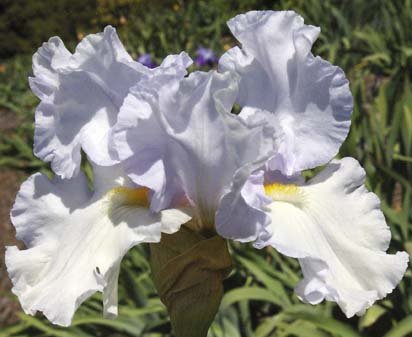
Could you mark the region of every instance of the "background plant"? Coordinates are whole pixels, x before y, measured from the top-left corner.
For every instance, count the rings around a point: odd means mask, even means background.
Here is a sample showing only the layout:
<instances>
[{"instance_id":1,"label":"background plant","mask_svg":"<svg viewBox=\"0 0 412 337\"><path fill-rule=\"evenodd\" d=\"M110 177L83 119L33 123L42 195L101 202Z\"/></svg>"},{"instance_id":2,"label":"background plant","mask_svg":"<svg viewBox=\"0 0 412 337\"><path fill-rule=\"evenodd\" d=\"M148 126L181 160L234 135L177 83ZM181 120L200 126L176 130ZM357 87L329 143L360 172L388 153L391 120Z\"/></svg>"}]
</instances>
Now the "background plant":
<instances>
[{"instance_id":1,"label":"background plant","mask_svg":"<svg viewBox=\"0 0 412 337\"><path fill-rule=\"evenodd\" d=\"M224 22L236 14L253 9L292 9L304 16L306 22L323 28L313 52L342 67L349 76L355 101L351 132L340 152L340 156L350 155L358 159L367 171L369 188L379 195L393 235L391 250L406 250L412 254L412 90L411 86L412 66L412 1L360 0L341 1L335 0L281 0L277 1L257 0L162 1L158 0L28 1L23 2L4 0L0 5L0 70L0 123L4 123L5 117L17 119L16 126L0 133L0 166L27 174L40 170L51 173L48 167L32 155L33 115L37 100L28 89L27 78L31 70L30 54L52 35L60 35L72 47L87 33L99 31L107 24L117 26L122 40L133 57L149 52L158 63L168 54L187 50L193 57L198 46L210 47L219 55L235 44ZM346 319L332 302L314 307L300 303L293 293L293 288L301 277L297 261L283 257L273 249L255 250L243 245L231 244L236 268L225 282L225 295L218 315L210 331L210 337L288 336L323 337L330 336L353 337L357 336L384 337L412 336L412 286L410 269L398 288L386 299L376 304L361 318ZM123 263L119 286L120 317L112 322L101 317L101 304L99 296L94 297L81 307L70 329L62 329L51 325L39 316L32 317L21 314L17 323L0 330L0 337L13 336L60 336L64 337L109 336L170 336L170 327L165 309L159 300L151 280L147 246L141 246L131 250ZM2 295L13 298L9 292Z\"/></svg>"}]
</instances>

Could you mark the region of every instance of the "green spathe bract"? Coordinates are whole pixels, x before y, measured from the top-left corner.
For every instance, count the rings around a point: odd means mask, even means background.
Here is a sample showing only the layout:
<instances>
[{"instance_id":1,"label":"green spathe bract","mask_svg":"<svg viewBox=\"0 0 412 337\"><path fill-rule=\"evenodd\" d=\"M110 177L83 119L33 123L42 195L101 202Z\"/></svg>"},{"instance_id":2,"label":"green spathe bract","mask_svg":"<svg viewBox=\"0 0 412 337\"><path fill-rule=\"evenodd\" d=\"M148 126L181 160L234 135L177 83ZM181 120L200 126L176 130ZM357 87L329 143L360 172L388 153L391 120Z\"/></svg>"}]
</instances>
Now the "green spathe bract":
<instances>
[{"instance_id":1,"label":"green spathe bract","mask_svg":"<svg viewBox=\"0 0 412 337\"><path fill-rule=\"evenodd\" d=\"M157 244L151 244L151 265L154 282L162 301L167 307L170 317L173 331L177 337L206 337L209 328L218 310L223 294L223 280L229 273L232 267L232 261L225 240L218 236L206 237L183 226L180 231L171 235L163 234L161 242Z\"/></svg>"}]
</instances>

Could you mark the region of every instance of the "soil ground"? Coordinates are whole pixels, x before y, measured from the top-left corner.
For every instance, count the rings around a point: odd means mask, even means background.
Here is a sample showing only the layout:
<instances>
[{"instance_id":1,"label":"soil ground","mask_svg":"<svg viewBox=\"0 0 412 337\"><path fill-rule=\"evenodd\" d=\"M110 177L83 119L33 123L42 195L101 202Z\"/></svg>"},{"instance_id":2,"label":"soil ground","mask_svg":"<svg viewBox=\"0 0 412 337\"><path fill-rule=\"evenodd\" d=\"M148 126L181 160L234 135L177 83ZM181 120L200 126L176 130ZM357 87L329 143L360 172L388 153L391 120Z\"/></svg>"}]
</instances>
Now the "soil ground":
<instances>
[{"instance_id":1,"label":"soil ground","mask_svg":"<svg viewBox=\"0 0 412 337\"><path fill-rule=\"evenodd\" d=\"M23 247L15 238L15 232L10 220L9 214L17 192L22 182L27 174L22 171L6 168L0 168L0 328L16 322L18 318L16 314L21 310L16 298L11 292L11 283L8 277L4 261L5 246L16 245ZM14 113L0 109L0 132L4 134L11 134L18 126L19 122Z\"/></svg>"},{"instance_id":2,"label":"soil ground","mask_svg":"<svg viewBox=\"0 0 412 337\"><path fill-rule=\"evenodd\" d=\"M0 327L14 323L17 319L16 313L20 310L19 304L14 296L10 293L11 283L8 277L4 261L5 246L14 245L18 244L20 246L15 238L15 232L10 220L9 213L14 201L15 196L19 188L21 182L24 178L24 174L15 170L5 169L0 169Z\"/></svg>"}]
</instances>

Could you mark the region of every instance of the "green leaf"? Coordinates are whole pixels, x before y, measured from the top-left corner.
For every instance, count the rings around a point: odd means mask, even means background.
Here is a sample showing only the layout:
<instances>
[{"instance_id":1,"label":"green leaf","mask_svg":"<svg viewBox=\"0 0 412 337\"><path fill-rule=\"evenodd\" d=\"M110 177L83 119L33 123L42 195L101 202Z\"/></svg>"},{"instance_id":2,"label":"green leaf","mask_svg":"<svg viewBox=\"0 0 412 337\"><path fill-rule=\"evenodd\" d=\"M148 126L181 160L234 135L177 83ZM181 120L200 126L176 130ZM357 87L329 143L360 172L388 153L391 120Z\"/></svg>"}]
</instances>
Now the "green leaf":
<instances>
[{"instance_id":1,"label":"green leaf","mask_svg":"<svg viewBox=\"0 0 412 337\"><path fill-rule=\"evenodd\" d=\"M366 313L360 318L359 323L359 328L362 330L371 326L383 315L386 313L386 309L381 306L376 304L377 305L374 305L366 311Z\"/></svg>"},{"instance_id":2,"label":"green leaf","mask_svg":"<svg viewBox=\"0 0 412 337\"><path fill-rule=\"evenodd\" d=\"M257 260L252 262L251 260L238 256L236 256L236 260L240 261L242 265L243 265L261 282L265 285L267 289L269 289L273 296L274 294L282 307L290 305L291 303L287 294L281 282L280 282L269 275L264 271L268 266L267 262L260 263L258 255L256 258Z\"/></svg>"},{"instance_id":3,"label":"green leaf","mask_svg":"<svg viewBox=\"0 0 412 337\"><path fill-rule=\"evenodd\" d=\"M296 319L300 319L312 323L320 329L327 331L341 337L361 337L357 332L353 330L351 326L343 323L332 318L323 316L321 313L315 311L308 306L302 306L299 305L288 308L284 313L291 318Z\"/></svg>"},{"instance_id":4,"label":"green leaf","mask_svg":"<svg viewBox=\"0 0 412 337\"><path fill-rule=\"evenodd\" d=\"M410 337L412 333L412 316L409 316L400 321L399 323L386 334L385 333L384 337Z\"/></svg>"},{"instance_id":5,"label":"green leaf","mask_svg":"<svg viewBox=\"0 0 412 337\"><path fill-rule=\"evenodd\" d=\"M252 301L250 300L259 301L264 301L279 306L283 306L283 302L276 296L272 292L267 289L256 287L244 287L242 288L238 288L231 290L225 294L222 300L221 305L221 309L225 309L231 305L237 302L244 301Z\"/></svg>"}]
</instances>

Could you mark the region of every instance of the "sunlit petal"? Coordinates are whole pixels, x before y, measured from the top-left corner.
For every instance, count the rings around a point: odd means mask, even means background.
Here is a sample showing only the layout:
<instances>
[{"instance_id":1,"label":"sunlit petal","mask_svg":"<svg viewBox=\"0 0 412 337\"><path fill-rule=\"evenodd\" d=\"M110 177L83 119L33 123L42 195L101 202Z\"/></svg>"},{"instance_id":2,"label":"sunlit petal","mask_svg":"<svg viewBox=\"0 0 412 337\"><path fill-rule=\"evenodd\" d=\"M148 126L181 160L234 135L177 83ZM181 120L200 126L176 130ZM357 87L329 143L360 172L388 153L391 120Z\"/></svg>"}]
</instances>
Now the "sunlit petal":
<instances>
[{"instance_id":1,"label":"sunlit petal","mask_svg":"<svg viewBox=\"0 0 412 337\"><path fill-rule=\"evenodd\" d=\"M237 116L230 113L237 91L237 78L228 73L223 74L196 72L182 80L166 76L154 78L145 84L145 90L140 86L127 97L120 113L115 138L120 156L132 180L138 184L150 187L155 193L152 202L153 209L163 209L183 194L197 211L196 217L203 227L215 227L215 214L218 209L222 197L233 189L240 190L253 170L263 165L270 155L273 148L273 131L261 124L251 126ZM218 220L228 221L228 212ZM229 209L234 209L232 204Z\"/></svg>"},{"instance_id":2,"label":"sunlit petal","mask_svg":"<svg viewBox=\"0 0 412 337\"><path fill-rule=\"evenodd\" d=\"M90 159L98 165L115 165L119 160L111 142L112 126L116 123L118 111L130 88L143 78L162 71L170 72L182 77L186 74L185 67L192 63L187 54L172 55L158 68L151 70L132 59L121 43L114 28L108 26L103 33L89 35L80 42L74 54L70 53L58 37L52 38L40 48L33 58L33 67L34 77L30 79L31 89L42 100L36 111L36 120L34 152L40 158L51 163L52 169L59 175L67 179L78 173L81 159L80 152L82 148Z\"/></svg>"},{"instance_id":3,"label":"sunlit petal","mask_svg":"<svg viewBox=\"0 0 412 337\"><path fill-rule=\"evenodd\" d=\"M266 186L267 194L274 200L269 206L272 223L273 237L265 243L273 246L286 255L298 258L302 267L304 278L296 289L298 295L303 301L314 304L318 303L325 299L337 302L347 317L363 314L375 301L382 298L397 286L404 274L408 263L408 254L400 251L394 255L385 253L388 248L391 235L380 208L380 204L376 195L367 191L364 185L365 173L357 161L351 158L344 159L332 161L321 173L304 185L284 184L273 184Z\"/></svg>"},{"instance_id":4,"label":"sunlit petal","mask_svg":"<svg viewBox=\"0 0 412 337\"><path fill-rule=\"evenodd\" d=\"M242 179L235 179L233 183L231 191L222 198L216 217L217 231L222 237L242 242L248 242L253 241L257 242L266 241L271 237L270 216L265 212L266 206L270 203L270 199L266 195L263 186L263 171L251 175L245 183Z\"/></svg>"},{"instance_id":5,"label":"sunlit petal","mask_svg":"<svg viewBox=\"0 0 412 337\"><path fill-rule=\"evenodd\" d=\"M127 187L124 182L127 178L117 179L118 183L106 185L106 191L102 188L98 188L92 193L87 188L87 182L83 174L68 180L57 178L51 181L43 174L34 174L22 185L12 211L12 220L17 232L17 238L24 242L28 249L20 250L16 247L7 247L6 256L6 265L13 284L13 292L18 296L25 313L33 314L40 310L52 323L68 326L78 306L96 291L103 291L104 314L109 317L117 314L117 282L121 260L128 250L135 245L142 242L159 242L162 232L172 233L178 230L180 225L190 220L190 216L179 210L169 210L164 214L154 214L148 209L149 201L149 191L145 188ZM100 178L110 176L109 172L100 172ZM119 176L118 171L110 174L114 177Z\"/></svg>"},{"instance_id":6,"label":"sunlit petal","mask_svg":"<svg viewBox=\"0 0 412 337\"><path fill-rule=\"evenodd\" d=\"M341 69L311 54L310 50L320 31L317 27L304 25L302 17L291 11L282 12L264 11L253 11L235 17L228 22L229 27L242 46L233 48L220 58L219 67L222 71L229 70L238 73L241 77L240 88L237 101L243 107L241 115L245 118L257 112L266 114L267 121L276 129L277 145L277 153L269 163L272 170L279 170L288 175L326 163L336 154L341 144L346 137L349 129L352 109L352 98L346 77Z\"/></svg>"}]
</instances>

